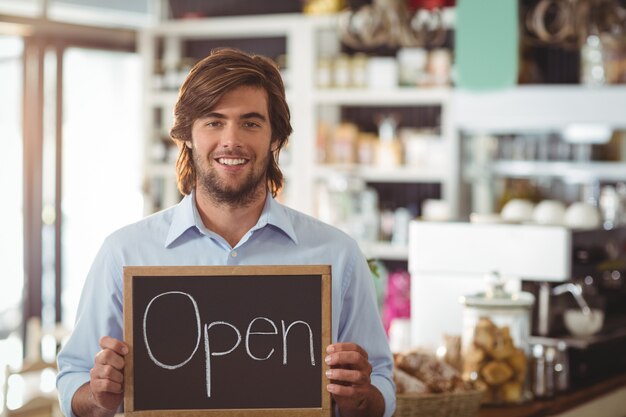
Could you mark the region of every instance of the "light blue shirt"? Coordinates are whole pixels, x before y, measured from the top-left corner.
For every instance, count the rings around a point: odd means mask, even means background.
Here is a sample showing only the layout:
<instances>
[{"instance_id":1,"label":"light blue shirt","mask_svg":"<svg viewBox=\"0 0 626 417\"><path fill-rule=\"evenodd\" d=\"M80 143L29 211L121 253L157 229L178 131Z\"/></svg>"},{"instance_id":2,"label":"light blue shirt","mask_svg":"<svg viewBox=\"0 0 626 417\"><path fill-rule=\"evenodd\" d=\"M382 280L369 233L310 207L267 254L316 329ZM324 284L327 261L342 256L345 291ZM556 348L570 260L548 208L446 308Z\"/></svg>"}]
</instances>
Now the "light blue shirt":
<instances>
[{"instance_id":1,"label":"light blue shirt","mask_svg":"<svg viewBox=\"0 0 626 417\"><path fill-rule=\"evenodd\" d=\"M100 350L99 339L106 335L123 340L123 266L238 265L286 265L329 264L332 269L332 341L357 343L367 351L372 368L371 381L381 392L385 400L385 417L391 417L395 408L395 387L392 380L392 358L376 304L373 280L365 258L354 240L339 230L311 217L279 204L269 195L257 224L248 231L234 248L223 238L205 227L195 206L195 194L191 193L175 206L116 231L105 240L94 261L86 279L78 309L74 331L58 356L59 372L57 382L62 411L67 416L74 416L71 409L71 400L77 389L88 381L95 355Z\"/></svg>"}]
</instances>

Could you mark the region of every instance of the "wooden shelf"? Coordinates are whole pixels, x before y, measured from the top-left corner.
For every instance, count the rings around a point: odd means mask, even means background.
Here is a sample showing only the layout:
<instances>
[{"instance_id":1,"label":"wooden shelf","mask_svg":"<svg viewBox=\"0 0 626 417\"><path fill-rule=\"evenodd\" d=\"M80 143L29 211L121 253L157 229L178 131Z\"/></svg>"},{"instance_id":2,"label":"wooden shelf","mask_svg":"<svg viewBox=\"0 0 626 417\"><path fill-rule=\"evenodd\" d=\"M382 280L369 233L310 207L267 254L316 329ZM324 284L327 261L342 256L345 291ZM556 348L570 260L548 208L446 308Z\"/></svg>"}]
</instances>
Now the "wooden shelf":
<instances>
[{"instance_id":1,"label":"wooden shelf","mask_svg":"<svg viewBox=\"0 0 626 417\"><path fill-rule=\"evenodd\" d=\"M329 164L327 165L316 165L314 172L315 177L322 179L340 175L357 177L369 182L394 183L420 183L441 182L447 179L447 173L443 167L432 168L426 167L408 167L404 166L392 168L388 168L365 165L351 164L339 165Z\"/></svg>"},{"instance_id":2,"label":"wooden shelf","mask_svg":"<svg viewBox=\"0 0 626 417\"><path fill-rule=\"evenodd\" d=\"M383 105L394 106L437 105L448 102L452 96L452 89L443 87L423 88L402 88L398 87L393 89L335 89L331 88L325 89L319 89L314 92L314 101L320 105L347 105L370 106L379 106Z\"/></svg>"}]
</instances>

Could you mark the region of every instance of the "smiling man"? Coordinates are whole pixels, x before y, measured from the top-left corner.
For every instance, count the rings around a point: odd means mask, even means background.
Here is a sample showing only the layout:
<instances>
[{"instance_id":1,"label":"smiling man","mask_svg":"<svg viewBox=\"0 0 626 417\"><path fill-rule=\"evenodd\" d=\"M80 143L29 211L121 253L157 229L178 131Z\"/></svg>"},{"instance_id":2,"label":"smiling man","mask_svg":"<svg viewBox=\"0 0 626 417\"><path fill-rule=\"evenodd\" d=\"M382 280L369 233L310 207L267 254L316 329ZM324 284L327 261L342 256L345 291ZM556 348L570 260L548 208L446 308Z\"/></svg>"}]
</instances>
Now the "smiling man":
<instances>
[{"instance_id":1,"label":"smiling man","mask_svg":"<svg viewBox=\"0 0 626 417\"><path fill-rule=\"evenodd\" d=\"M123 374L128 347L123 341L123 267L134 265L283 265L329 264L332 268L332 344L327 347L325 361L329 365L327 390L333 395L339 416L391 417L395 408L395 391L392 379L392 359L376 305L372 280L367 263L354 240L335 228L280 204L274 198L283 186L283 176L278 164L278 156L292 131L282 80L277 67L267 58L228 49L213 52L192 69L181 89L175 109L175 121L170 133L181 151L176 166L179 191L185 196L179 204L117 231L105 240L86 279L74 331L58 358L60 372L57 383L63 412L68 416L111 416L120 408L123 397Z\"/></svg>"}]
</instances>

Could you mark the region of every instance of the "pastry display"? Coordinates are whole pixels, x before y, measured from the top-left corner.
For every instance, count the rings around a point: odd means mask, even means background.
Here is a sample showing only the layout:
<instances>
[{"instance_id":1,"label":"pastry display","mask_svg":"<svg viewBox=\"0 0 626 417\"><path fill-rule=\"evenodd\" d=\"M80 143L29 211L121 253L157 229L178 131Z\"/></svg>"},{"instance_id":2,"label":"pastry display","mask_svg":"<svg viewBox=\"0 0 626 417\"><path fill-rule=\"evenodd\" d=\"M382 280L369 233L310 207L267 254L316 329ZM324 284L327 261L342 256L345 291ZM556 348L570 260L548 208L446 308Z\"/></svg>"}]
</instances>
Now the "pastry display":
<instances>
[{"instance_id":1,"label":"pastry display","mask_svg":"<svg viewBox=\"0 0 626 417\"><path fill-rule=\"evenodd\" d=\"M416 392L423 393L446 393L464 391L474 388L472 384L463 380L460 373L452 366L437 358L434 354L417 351L412 351L406 353L396 354L394 358L395 366L394 375L394 379L396 383L396 391L399 393Z\"/></svg>"},{"instance_id":2,"label":"pastry display","mask_svg":"<svg viewBox=\"0 0 626 417\"><path fill-rule=\"evenodd\" d=\"M527 358L524 350L515 345L508 326L499 327L487 317L481 317L476 323L473 333L473 339L467 346L464 352L463 372L462 376L464 380L474 382L477 386L485 388L486 392L483 402L496 403L516 403L522 401L527 372Z\"/></svg>"}]
</instances>

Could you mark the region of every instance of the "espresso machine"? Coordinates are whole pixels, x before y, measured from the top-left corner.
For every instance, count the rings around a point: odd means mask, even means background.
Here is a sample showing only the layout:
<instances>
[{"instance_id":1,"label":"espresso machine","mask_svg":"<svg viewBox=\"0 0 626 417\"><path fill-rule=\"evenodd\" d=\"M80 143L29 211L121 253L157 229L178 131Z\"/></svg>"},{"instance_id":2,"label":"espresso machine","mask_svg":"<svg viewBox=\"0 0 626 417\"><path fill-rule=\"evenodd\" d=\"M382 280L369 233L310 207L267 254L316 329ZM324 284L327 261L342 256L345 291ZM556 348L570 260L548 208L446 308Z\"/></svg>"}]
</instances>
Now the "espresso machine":
<instances>
[{"instance_id":1,"label":"espresso machine","mask_svg":"<svg viewBox=\"0 0 626 417\"><path fill-rule=\"evenodd\" d=\"M570 258L570 278L562 282L539 281L523 278L522 289L534 294L537 301L533 314L533 336L530 342L548 347L566 346L569 362L569 384L574 387L588 384L626 370L626 227L622 226L608 230L571 230ZM587 320L594 311L598 316L595 324L590 324ZM567 321L569 313L576 313ZM585 325L594 327L585 329Z\"/></svg>"},{"instance_id":2,"label":"espresso machine","mask_svg":"<svg viewBox=\"0 0 626 417\"><path fill-rule=\"evenodd\" d=\"M462 296L485 291L485 276L495 272L505 279L509 292L524 291L534 294L535 302L532 311L531 345L540 347L545 351L558 351L567 356L568 371L562 389L580 386L626 370L626 228L620 227L609 230L576 230L565 227L528 224L484 224L461 222L440 222L416 220L410 224L409 255L409 270L411 274L411 341L414 346L440 347L443 334L460 334L462 309L458 300ZM565 326L564 317L568 311L602 311L602 322L596 333L576 336Z\"/></svg>"}]
</instances>

